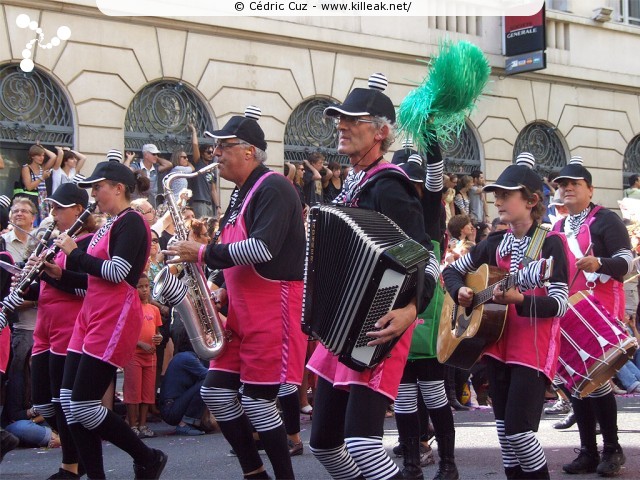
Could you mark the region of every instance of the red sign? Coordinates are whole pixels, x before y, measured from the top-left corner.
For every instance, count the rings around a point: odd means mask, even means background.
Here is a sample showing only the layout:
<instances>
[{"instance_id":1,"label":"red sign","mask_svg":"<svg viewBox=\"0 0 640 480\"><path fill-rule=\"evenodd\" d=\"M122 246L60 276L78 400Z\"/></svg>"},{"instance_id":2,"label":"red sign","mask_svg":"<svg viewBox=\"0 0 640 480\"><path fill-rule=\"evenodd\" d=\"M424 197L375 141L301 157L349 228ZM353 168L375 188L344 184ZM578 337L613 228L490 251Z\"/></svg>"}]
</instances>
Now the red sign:
<instances>
[{"instance_id":1,"label":"red sign","mask_svg":"<svg viewBox=\"0 0 640 480\"><path fill-rule=\"evenodd\" d=\"M515 16L503 17L504 32L503 43L503 53L507 56L517 55L546 49L545 26L545 7L543 3L542 9L537 14L530 16Z\"/></svg>"}]
</instances>

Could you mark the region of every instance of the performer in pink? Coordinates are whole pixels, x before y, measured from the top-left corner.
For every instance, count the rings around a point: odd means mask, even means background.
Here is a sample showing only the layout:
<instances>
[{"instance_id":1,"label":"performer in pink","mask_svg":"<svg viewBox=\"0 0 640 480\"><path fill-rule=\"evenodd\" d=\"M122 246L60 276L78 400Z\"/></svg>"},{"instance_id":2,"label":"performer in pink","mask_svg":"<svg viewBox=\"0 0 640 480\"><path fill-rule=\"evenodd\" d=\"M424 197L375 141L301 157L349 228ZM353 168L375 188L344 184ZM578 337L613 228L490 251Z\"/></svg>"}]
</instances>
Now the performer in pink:
<instances>
[{"instance_id":1,"label":"performer in pink","mask_svg":"<svg viewBox=\"0 0 640 480\"><path fill-rule=\"evenodd\" d=\"M313 453L333 478L389 478L401 473L385 450L382 441L385 414L390 403L395 399L407 357L417 313L424 309L433 292L439 271L437 259L432 253L423 280L416 288L415 297L408 305L390 312L379 320L375 326L381 330L371 333L372 344L384 343L395 337L401 337L386 359L373 368L358 372L339 362L338 358L321 345L317 347L308 363L308 368L319 376L314 399L314 409L310 446ZM328 107L324 113L335 121L339 136L338 152L348 156L353 168L334 203L377 211L389 217L408 235L429 250L433 249L424 225L422 209L416 190L407 176L400 168L386 161L383 156L394 141L395 110L391 100L383 92L387 85L386 76L374 73L369 79L369 88L356 88L347 97L344 103Z\"/></svg>"},{"instance_id":2,"label":"performer in pink","mask_svg":"<svg viewBox=\"0 0 640 480\"><path fill-rule=\"evenodd\" d=\"M567 238L569 264L579 272L570 290L570 295L582 290L593 290L595 296L612 315L619 319L623 319L625 302L623 283L623 277L632 269L632 257L630 241L626 228L619 216L612 211L592 203L593 190L592 175L583 165L581 157L573 157L568 165L563 168L555 180L559 185L560 194L570 215L554 224L554 230L564 232ZM579 430L581 446L578 457L562 468L569 474L597 473L603 476L616 476L626 459L618 441L617 414L617 403L608 382L583 399L570 397ZM598 452L596 438L596 420L600 426L604 445L601 458Z\"/></svg>"},{"instance_id":3,"label":"performer in pink","mask_svg":"<svg viewBox=\"0 0 640 480\"><path fill-rule=\"evenodd\" d=\"M75 262L89 275L87 292L70 341L61 391L61 403L82 461L89 478L105 478L101 440L105 439L127 452L134 460L134 478L159 478L167 460L167 455L159 450L149 448L136 436L122 418L102 406L101 400L118 367L124 367L133 356L141 328L142 310L136 286L147 261L150 248L149 226L141 215L130 208L131 193L148 183L148 179L139 173L134 174L126 165L114 162L100 162L90 177L79 183L80 187L92 187L92 194L101 212L111 215L107 223L94 235L86 252L81 250L73 239L64 233L54 241L67 256L69 261Z\"/></svg>"},{"instance_id":4,"label":"performer in pink","mask_svg":"<svg viewBox=\"0 0 640 480\"><path fill-rule=\"evenodd\" d=\"M265 167L267 142L257 121L261 109L248 106L244 116L233 116L221 130L204 133L218 140L214 152L218 156L220 176L236 184L220 226L221 234L208 245L185 241L170 246L166 253L179 256L170 262L203 262L212 269L223 269L224 286L213 294L221 306L228 305L227 325L228 341L224 352L210 363L210 370L201 390L202 397L237 455L245 478L268 478L252 436L252 425L259 434L277 478L294 478L285 429L275 403L280 383L301 384L307 340L300 328L305 237L300 201L291 183L283 176ZM243 384L242 400L238 401L238 391Z\"/></svg>"}]
</instances>

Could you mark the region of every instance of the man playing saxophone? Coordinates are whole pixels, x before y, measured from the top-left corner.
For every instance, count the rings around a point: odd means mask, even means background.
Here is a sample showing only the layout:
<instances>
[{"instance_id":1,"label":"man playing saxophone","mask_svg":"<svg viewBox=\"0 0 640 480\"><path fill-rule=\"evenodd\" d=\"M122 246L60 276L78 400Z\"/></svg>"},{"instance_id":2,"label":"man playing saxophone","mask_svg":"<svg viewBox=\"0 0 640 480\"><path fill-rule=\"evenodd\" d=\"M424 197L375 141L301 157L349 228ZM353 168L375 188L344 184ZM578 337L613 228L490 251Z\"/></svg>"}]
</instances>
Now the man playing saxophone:
<instances>
[{"instance_id":1,"label":"man playing saxophone","mask_svg":"<svg viewBox=\"0 0 640 480\"><path fill-rule=\"evenodd\" d=\"M224 270L225 287L215 292L216 303L228 304L227 328L229 335L225 350L210 363L209 372L201 390L202 397L237 455L245 478L269 478L260 458L252 436L252 425L258 431L277 478L294 478L287 443L286 432L275 405L280 383L301 384L306 340L300 329L305 236L301 206L297 195L289 180L265 167L267 142L258 121L260 108L248 107L244 116L233 116L221 130L205 134L217 139L215 155L219 157L219 174L236 185L220 226L219 242L214 241L205 246L192 241L181 241L169 246L166 254L175 255L171 262L206 263L210 268ZM237 393L242 383L244 388L240 402Z\"/></svg>"}]
</instances>

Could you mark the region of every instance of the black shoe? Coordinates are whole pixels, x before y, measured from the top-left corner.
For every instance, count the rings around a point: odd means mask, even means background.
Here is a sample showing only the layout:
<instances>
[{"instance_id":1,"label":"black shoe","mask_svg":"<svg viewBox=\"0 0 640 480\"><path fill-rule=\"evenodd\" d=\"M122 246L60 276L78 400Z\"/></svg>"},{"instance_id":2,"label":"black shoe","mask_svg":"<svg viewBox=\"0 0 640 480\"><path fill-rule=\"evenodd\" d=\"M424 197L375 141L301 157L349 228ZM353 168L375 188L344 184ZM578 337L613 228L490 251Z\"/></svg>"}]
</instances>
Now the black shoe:
<instances>
[{"instance_id":1,"label":"black shoe","mask_svg":"<svg viewBox=\"0 0 640 480\"><path fill-rule=\"evenodd\" d=\"M456 466L454 462L448 461L442 461L442 459L439 463L439 467L433 479L434 480L459 480L459 474Z\"/></svg>"},{"instance_id":2,"label":"black shoe","mask_svg":"<svg viewBox=\"0 0 640 480\"><path fill-rule=\"evenodd\" d=\"M577 421L575 415L572 410L568 415L567 415L561 420L553 425L553 428L562 430L563 429L567 429L574 425Z\"/></svg>"},{"instance_id":3,"label":"black shoe","mask_svg":"<svg viewBox=\"0 0 640 480\"><path fill-rule=\"evenodd\" d=\"M290 440L287 441L288 444L289 454L291 457L296 456L303 455L304 449L303 444L302 442L296 443Z\"/></svg>"},{"instance_id":4,"label":"black shoe","mask_svg":"<svg viewBox=\"0 0 640 480\"><path fill-rule=\"evenodd\" d=\"M402 468L401 473L403 479L407 479L420 480L424 479L424 477L422 469L413 465L407 465Z\"/></svg>"},{"instance_id":5,"label":"black shoe","mask_svg":"<svg viewBox=\"0 0 640 480\"><path fill-rule=\"evenodd\" d=\"M578 474L595 473L600 461L599 453L595 452L590 452L584 448L580 449L575 449L576 453L579 453L578 457L568 464L563 465L562 470L569 474Z\"/></svg>"},{"instance_id":6,"label":"black shoe","mask_svg":"<svg viewBox=\"0 0 640 480\"><path fill-rule=\"evenodd\" d=\"M404 449L405 447L403 443L399 441L398 445L394 446L392 450L393 454L397 457L402 457L404 454Z\"/></svg>"},{"instance_id":7,"label":"black shoe","mask_svg":"<svg viewBox=\"0 0 640 480\"><path fill-rule=\"evenodd\" d=\"M18 447L20 442L18 438L9 432L5 430L0 430L0 462L2 462L4 455L9 452Z\"/></svg>"},{"instance_id":8,"label":"black shoe","mask_svg":"<svg viewBox=\"0 0 640 480\"><path fill-rule=\"evenodd\" d=\"M59 471L46 479L49 480L62 480L67 479L71 480L76 479L80 479L82 475L74 474L74 473L59 467Z\"/></svg>"},{"instance_id":9,"label":"black shoe","mask_svg":"<svg viewBox=\"0 0 640 480\"><path fill-rule=\"evenodd\" d=\"M597 466L596 472L600 475L605 477L614 476L618 474L622 465L624 465L626 458L620 446L610 447L605 444L602 455L602 460Z\"/></svg>"},{"instance_id":10,"label":"black shoe","mask_svg":"<svg viewBox=\"0 0 640 480\"><path fill-rule=\"evenodd\" d=\"M145 465L141 465L134 463L134 472L136 480L158 480L167 462L168 458L167 454L157 449L153 449L154 460L150 463Z\"/></svg>"}]
</instances>

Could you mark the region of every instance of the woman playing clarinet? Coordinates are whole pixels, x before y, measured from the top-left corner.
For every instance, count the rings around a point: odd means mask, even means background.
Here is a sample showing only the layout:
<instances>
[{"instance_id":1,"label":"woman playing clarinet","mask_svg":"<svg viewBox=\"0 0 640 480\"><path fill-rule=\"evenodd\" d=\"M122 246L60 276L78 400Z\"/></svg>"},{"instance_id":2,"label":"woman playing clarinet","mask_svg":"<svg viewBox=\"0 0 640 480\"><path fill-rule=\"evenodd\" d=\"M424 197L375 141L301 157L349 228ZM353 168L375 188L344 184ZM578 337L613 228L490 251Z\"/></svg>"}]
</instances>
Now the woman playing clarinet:
<instances>
[{"instance_id":1,"label":"woman playing clarinet","mask_svg":"<svg viewBox=\"0 0 640 480\"><path fill-rule=\"evenodd\" d=\"M77 262L88 275L87 292L69 344L61 392L61 403L71 431L89 478L105 478L101 439L107 440L126 452L134 459L134 478L159 478L167 460L167 455L161 451L147 447L118 415L102 406L101 400L118 367L124 367L133 356L142 324L142 309L136 286L148 258L150 247L150 230L144 218L130 207L131 194L149 181L139 172L135 174L123 164L115 162L100 162L90 177L79 183L79 187L92 187L92 195L101 211L111 216L109 220L93 237L86 252L82 251L68 235L62 234L55 242L65 253L70 261Z\"/></svg>"}]
</instances>

